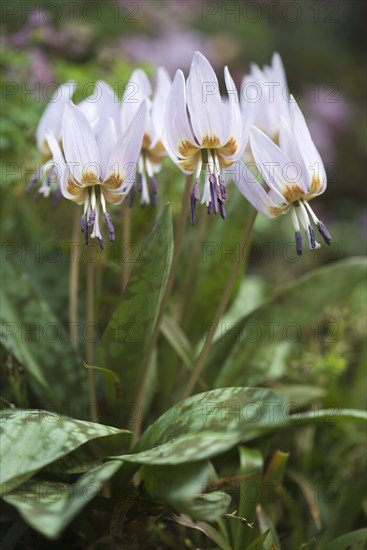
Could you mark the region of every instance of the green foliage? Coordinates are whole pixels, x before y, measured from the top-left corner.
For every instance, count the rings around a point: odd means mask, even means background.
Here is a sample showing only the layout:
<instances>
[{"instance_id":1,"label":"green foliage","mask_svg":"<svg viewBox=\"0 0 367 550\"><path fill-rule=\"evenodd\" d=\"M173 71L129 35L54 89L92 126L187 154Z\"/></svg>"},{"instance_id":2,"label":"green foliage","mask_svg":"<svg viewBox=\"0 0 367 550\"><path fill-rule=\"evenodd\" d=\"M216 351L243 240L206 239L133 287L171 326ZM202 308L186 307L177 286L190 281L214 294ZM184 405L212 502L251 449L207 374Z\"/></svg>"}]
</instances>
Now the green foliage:
<instances>
[{"instance_id":1,"label":"green foliage","mask_svg":"<svg viewBox=\"0 0 367 550\"><path fill-rule=\"evenodd\" d=\"M109 369L118 375L121 382L121 394L131 400L135 397L145 355L149 344L171 264L173 247L172 225L170 205L166 205L156 225L140 253L136 261L127 286L123 293L121 302L115 311L98 345L97 358L98 366ZM119 396L114 392L107 392L110 409L110 414L119 403ZM126 421L126 416L122 416L122 422ZM126 414L132 414L128 410Z\"/></svg>"},{"instance_id":2,"label":"green foliage","mask_svg":"<svg viewBox=\"0 0 367 550\"><path fill-rule=\"evenodd\" d=\"M21 483L48 465L69 454L88 442L95 439L119 435L119 444L122 445L123 438L129 435L128 431L61 416L47 411L37 410L27 410L15 411L7 410L2 412L2 453L4 453L4 460L1 471L1 493L8 493L12 491ZM93 449L89 449L90 454Z\"/></svg>"},{"instance_id":3,"label":"green foliage","mask_svg":"<svg viewBox=\"0 0 367 550\"><path fill-rule=\"evenodd\" d=\"M29 373L29 379L42 402L61 412L66 405L74 403L73 415L83 418L88 417L86 382L83 370L82 361L71 345L70 338L65 328L51 312L48 304L40 295L34 282L24 269L21 263L13 264L9 260L2 265L2 273L7 285L2 285L2 306L1 310L2 344Z\"/></svg>"},{"instance_id":4,"label":"green foliage","mask_svg":"<svg viewBox=\"0 0 367 550\"><path fill-rule=\"evenodd\" d=\"M364 79L362 12L349 2L299 4L301 19L291 22L294 6L258 4L258 10L235 2L239 15L227 13L225 3L180 3L170 2L120 3L78 2L72 20L66 16L38 25L16 11L4 19L1 63L3 108L0 134L3 241L1 303L1 394L2 509L0 528L1 545L7 548L70 548L182 549L265 550L363 550L366 541L365 406L366 302L364 249L361 168L365 160L362 92ZM79 284L79 351L74 350L68 332L69 246L76 206L63 202L54 210L48 200L33 201L34 191L24 196L24 190L40 157L35 145L35 130L48 98L31 93L37 81L77 81L76 103L92 92L94 82L104 78L121 97L136 61L147 50L170 61L175 52L159 43L173 33L177 44L209 44L218 66L229 62L237 84L251 61L267 64L274 49L280 52L286 64L288 79L300 86L302 109L317 123L312 132L328 165L328 192L318 199L317 210L333 232L334 244L299 258L292 256L291 230L285 216L273 221L259 217L231 301L219 325L210 354L193 396L181 402L182 392L203 343L205 328L211 323L228 278L250 209L233 185L229 185L226 222L198 209L196 227L187 227L178 272L153 357L142 435L132 449L128 422L133 429L136 392L170 268L184 179L167 159L157 177L159 189L157 208L131 208L132 234L126 251L120 231L96 261L95 311L101 336L92 365L83 365L86 350L80 334L85 322L86 260L83 246ZM99 423L90 422L87 376L96 374ZM121 292L121 263L132 258L133 269L127 287ZM336 103L321 97L313 113L310 98L317 90L330 93L336 85ZM50 242L60 248L61 256L55 263L42 253ZM41 1L51 19L65 3ZM110 209L117 231L123 223L120 205ZM101 19L95 24L84 16L89 3L89 16L100 7ZM135 5L139 8L134 23L125 20ZM156 69L146 62L138 64L152 76Z\"/></svg>"}]
</instances>

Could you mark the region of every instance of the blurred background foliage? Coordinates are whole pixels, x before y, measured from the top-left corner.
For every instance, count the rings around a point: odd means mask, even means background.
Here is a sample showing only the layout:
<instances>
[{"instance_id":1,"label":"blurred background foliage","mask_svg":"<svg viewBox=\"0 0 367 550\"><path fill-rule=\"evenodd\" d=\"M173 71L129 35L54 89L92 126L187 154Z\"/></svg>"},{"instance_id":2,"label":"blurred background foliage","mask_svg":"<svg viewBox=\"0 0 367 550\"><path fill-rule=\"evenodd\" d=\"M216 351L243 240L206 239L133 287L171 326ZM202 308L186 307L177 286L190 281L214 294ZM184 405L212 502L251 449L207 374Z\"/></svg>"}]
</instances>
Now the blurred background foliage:
<instances>
[{"instance_id":1,"label":"blurred background foliage","mask_svg":"<svg viewBox=\"0 0 367 550\"><path fill-rule=\"evenodd\" d=\"M75 205L65 200L53 207L52 199L35 199L36 191L25 194L25 188L40 159L35 140L36 126L56 83L74 79L78 84L75 102L90 94L95 80L105 79L121 97L132 70L140 65L154 78L156 65L165 65L173 78L176 68L188 71L194 50L200 50L212 63L223 83L223 68L227 63L238 86L252 63L268 64L274 51L281 53L291 89L300 103L328 171L328 189L312 206L334 236L333 245L312 253L306 250L301 260L294 255L292 228L287 219L268 220L258 217L251 246L246 252L248 260L246 282L237 284L237 294L226 317L227 327L271 298L275 290L324 265L365 253L366 208L363 200L365 196L365 35L366 3L358 0L246 2L160 1L28 1L2 2L1 45L2 120L0 129L2 213L2 240L11 245L7 252L19 260L35 286L34 295L41 296L61 323L68 323L68 300L69 254ZM286 386L292 386L291 396L308 401L301 387L311 388L311 396L339 407L365 408L363 357L365 353L365 288L356 287L321 310L316 323L303 325L302 338L295 343L284 342L256 356L254 383L286 390ZM227 221L207 216L204 209L198 209L196 228L187 227L183 256L169 313L180 320L194 350L202 337L202 322L211 321L233 262L233 250L240 240L250 209L232 185L229 189ZM331 516L330 537L343 533L343 517L346 530L363 525L362 507L355 508L348 492L348 481L356 490L363 468L361 431L340 425L328 429L301 428L297 437L280 432L272 442L259 441L265 455L279 448L291 453L291 465L321 486L341 489L330 508L322 501L320 505L324 522ZM132 211L132 241L128 250L121 249L122 207L110 208L118 234L115 245L108 245L97 266L96 315L103 330L121 297L120 264L125 260L133 262L164 204L170 200L174 216L179 212L184 178L168 159L158 177L159 190L158 207L139 208L136 203ZM182 379L176 375L182 362L162 337L159 350L160 362L157 383L161 393L152 406L148 422L174 403ZM20 406L39 406L38 398L25 387L23 370L7 356L3 364L6 381L3 397ZM310 302L324 304L322 289L309 290ZM297 308L284 300L284 315L292 311L291 322L297 322ZM79 319L84 322L84 292L79 293ZM62 248L62 256L53 261L52 243ZM225 475L226 456L217 468ZM363 494L358 494L358 506L363 500ZM268 363L272 362L272 372L267 372ZM83 290L85 270L81 272ZM105 422L113 423L106 413Z\"/></svg>"}]
</instances>

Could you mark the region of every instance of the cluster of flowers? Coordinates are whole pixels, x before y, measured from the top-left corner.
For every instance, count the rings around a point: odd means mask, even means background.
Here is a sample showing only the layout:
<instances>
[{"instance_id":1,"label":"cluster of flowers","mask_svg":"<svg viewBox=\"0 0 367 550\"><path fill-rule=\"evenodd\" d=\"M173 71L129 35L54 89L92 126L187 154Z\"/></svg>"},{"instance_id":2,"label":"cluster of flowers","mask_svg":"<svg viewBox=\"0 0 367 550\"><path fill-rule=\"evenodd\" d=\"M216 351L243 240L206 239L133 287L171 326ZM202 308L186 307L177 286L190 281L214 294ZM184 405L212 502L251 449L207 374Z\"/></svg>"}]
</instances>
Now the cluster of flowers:
<instances>
[{"instance_id":1,"label":"cluster of flowers","mask_svg":"<svg viewBox=\"0 0 367 550\"><path fill-rule=\"evenodd\" d=\"M110 241L114 240L114 228L105 203L118 204L128 197L133 202L137 189L142 204L156 201L157 183L155 178L166 155L186 174L195 174L191 197L191 223L195 222L195 205L199 200L211 212L225 218L226 185L232 179L242 194L263 215L273 218L289 211L294 226L297 254L302 254L302 227L305 231L311 249L319 248L311 222L315 224L326 243L330 245L331 235L309 206L309 201L326 190L326 175L322 160L312 140L304 118L294 98L289 95L283 66L279 54L273 54L272 64L261 69L253 64L250 74L242 80L240 99L227 66L224 70L227 97L221 97L217 77L208 60L201 53L195 52L187 80L179 69L172 82L164 68L158 68L155 93L146 74L140 68L134 71L120 103L114 91L103 81L98 82L94 94L76 105L71 101L76 85L70 82L60 87L43 114L37 130L38 147L45 159L45 164L32 180L31 185L41 180L40 193L48 197L53 180L57 182L57 193L85 207L80 226L87 243L91 227L91 238L97 238L103 247L103 241L99 218L102 209Z\"/></svg>"}]
</instances>

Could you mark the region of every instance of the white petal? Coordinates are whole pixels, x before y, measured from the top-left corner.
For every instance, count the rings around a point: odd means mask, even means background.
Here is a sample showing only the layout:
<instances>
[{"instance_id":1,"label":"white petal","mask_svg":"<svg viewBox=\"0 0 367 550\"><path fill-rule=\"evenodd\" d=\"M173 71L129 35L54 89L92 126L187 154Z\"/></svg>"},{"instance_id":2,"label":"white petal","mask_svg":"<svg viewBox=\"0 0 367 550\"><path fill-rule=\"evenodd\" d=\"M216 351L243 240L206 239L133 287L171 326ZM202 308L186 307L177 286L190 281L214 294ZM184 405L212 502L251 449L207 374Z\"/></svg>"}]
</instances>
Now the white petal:
<instances>
[{"instance_id":1,"label":"white petal","mask_svg":"<svg viewBox=\"0 0 367 550\"><path fill-rule=\"evenodd\" d=\"M300 170L294 161L290 160L274 142L260 130L254 126L250 133L250 140L252 152L256 163L260 170L265 181L273 191L281 197L283 196L283 192L286 185L294 183L298 185L302 186L300 181L294 179L294 177Z\"/></svg>"},{"instance_id":2,"label":"white petal","mask_svg":"<svg viewBox=\"0 0 367 550\"><path fill-rule=\"evenodd\" d=\"M313 176L320 180L321 187L318 193L322 193L326 188L326 174L322 159L313 142L304 117L297 103L294 101L291 105L292 113L294 117L293 131L300 153L301 154L307 171L307 175L304 179L309 191L311 184Z\"/></svg>"},{"instance_id":3,"label":"white petal","mask_svg":"<svg viewBox=\"0 0 367 550\"><path fill-rule=\"evenodd\" d=\"M217 136L223 146L225 138L228 133L228 120L226 116L226 110L223 105L219 90L218 80L214 71L208 60L200 52L195 52L187 81L187 102L190 115L190 118L194 133L199 143L202 144L204 137L212 138Z\"/></svg>"},{"instance_id":4,"label":"white petal","mask_svg":"<svg viewBox=\"0 0 367 550\"><path fill-rule=\"evenodd\" d=\"M48 132L45 138L51 151L53 158L53 166L56 171L58 180L62 194L66 198L72 200L76 200L76 195L71 195L67 189L67 177L70 176L69 171L65 162L61 149L57 140L52 132ZM80 192L83 192L83 187L80 187Z\"/></svg>"},{"instance_id":5,"label":"white petal","mask_svg":"<svg viewBox=\"0 0 367 550\"><path fill-rule=\"evenodd\" d=\"M62 123L62 136L63 148L67 164L75 180L79 183L83 183L83 176L92 175L98 180L100 176L99 156L97 144L91 126L82 112L73 104L70 101L65 107Z\"/></svg>"},{"instance_id":6,"label":"white petal","mask_svg":"<svg viewBox=\"0 0 367 550\"><path fill-rule=\"evenodd\" d=\"M180 145L183 141L195 145L195 140L189 122L186 105L185 81L183 73L179 69L176 73L167 101L165 116L165 126L163 136L163 142L167 151L174 162L178 159L189 155L185 155L183 150L179 150Z\"/></svg>"},{"instance_id":7,"label":"white petal","mask_svg":"<svg viewBox=\"0 0 367 550\"><path fill-rule=\"evenodd\" d=\"M39 150L46 153L47 151L44 146L44 142L46 138L46 133L51 132L55 135L56 139L61 139L61 125L62 115L66 104L71 98L77 85L75 82L67 82L59 87L53 95L50 101L42 115L38 125L36 134L37 140L37 145Z\"/></svg>"},{"instance_id":8,"label":"white petal","mask_svg":"<svg viewBox=\"0 0 367 550\"><path fill-rule=\"evenodd\" d=\"M236 174L233 180L235 184L241 193L253 206L257 210L266 217L271 218L275 216L270 209L278 207L282 204L282 199L273 202L262 186L248 168L241 160L236 163ZM233 174L233 171L227 172Z\"/></svg>"},{"instance_id":9,"label":"white petal","mask_svg":"<svg viewBox=\"0 0 367 550\"><path fill-rule=\"evenodd\" d=\"M279 115L284 117L289 123L290 119L290 102L289 91L285 72L281 57L278 53L274 53L272 57L272 75L273 81L279 84L279 86L276 86L274 90L275 100L275 108L279 114Z\"/></svg>"},{"instance_id":10,"label":"white petal","mask_svg":"<svg viewBox=\"0 0 367 550\"><path fill-rule=\"evenodd\" d=\"M130 189L134 182L136 173L137 163L141 150L146 123L147 113L147 105L145 100L141 105L135 117L122 137L116 144L109 158L105 181L112 177L117 182L121 180L121 184L115 189L110 190L115 193L127 193Z\"/></svg>"},{"instance_id":11,"label":"white petal","mask_svg":"<svg viewBox=\"0 0 367 550\"><path fill-rule=\"evenodd\" d=\"M152 89L151 84L145 72L141 69L135 69L133 72L125 89L121 105L121 115L122 131L124 132L128 128L141 106L142 102L146 101L150 110L150 98L152 94Z\"/></svg>"},{"instance_id":12,"label":"white petal","mask_svg":"<svg viewBox=\"0 0 367 550\"><path fill-rule=\"evenodd\" d=\"M120 106L119 99L112 88L108 84L103 81L98 81L96 85L96 90L98 90L99 97L97 101L97 113L99 118L95 130L96 134L102 130L103 119L112 118L118 135L122 134L121 133Z\"/></svg>"},{"instance_id":13,"label":"white petal","mask_svg":"<svg viewBox=\"0 0 367 550\"><path fill-rule=\"evenodd\" d=\"M106 175L110 156L117 142L117 135L115 123L113 119L110 116L104 123L96 137L99 153L101 169L101 178L104 179Z\"/></svg>"},{"instance_id":14,"label":"white petal","mask_svg":"<svg viewBox=\"0 0 367 550\"><path fill-rule=\"evenodd\" d=\"M233 158L238 158L242 155L245 148L243 145L243 137L244 137L239 98L235 84L231 76L227 66L226 65L224 72L226 87L228 95L228 113L227 134L223 136L224 145L230 138L235 138L238 145L238 149L235 155L232 155Z\"/></svg>"},{"instance_id":15,"label":"white petal","mask_svg":"<svg viewBox=\"0 0 367 550\"><path fill-rule=\"evenodd\" d=\"M152 104L152 117L153 133L151 147L154 147L162 137L164 124L164 116L168 97L172 84L172 82L167 71L163 67L159 67L157 73L157 81L156 88Z\"/></svg>"}]
</instances>

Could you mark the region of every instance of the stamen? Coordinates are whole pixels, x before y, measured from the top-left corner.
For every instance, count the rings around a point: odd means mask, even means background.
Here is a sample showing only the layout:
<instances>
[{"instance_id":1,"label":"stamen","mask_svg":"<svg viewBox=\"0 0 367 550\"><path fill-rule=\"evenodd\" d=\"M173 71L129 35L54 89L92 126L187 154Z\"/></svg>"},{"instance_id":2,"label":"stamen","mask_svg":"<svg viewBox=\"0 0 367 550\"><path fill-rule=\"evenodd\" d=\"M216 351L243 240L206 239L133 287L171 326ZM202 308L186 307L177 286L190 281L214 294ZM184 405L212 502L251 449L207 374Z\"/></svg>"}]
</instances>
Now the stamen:
<instances>
[{"instance_id":1,"label":"stamen","mask_svg":"<svg viewBox=\"0 0 367 550\"><path fill-rule=\"evenodd\" d=\"M81 217L80 226L82 234L83 233L85 233L87 229L87 219L85 214L84 213Z\"/></svg>"},{"instance_id":2,"label":"stamen","mask_svg":"<svg viewBox=\"0 0 367 550\"><path fill-rule=\"evenodd\" d=\"M54 193L52 200L52 207L55 208L57 207L62 197L62 194L60 186L59 188L58 186Z\"/></svg>"},{"instance_id":3,"label":"stamen","mask_svg":"<svg viewBox=\"0 0 367 550\"><path fill-rule=\"evenodd\" d=\"M50 187L55 175L55 170L53 167L49 172L46 177L46 184L49 188Z\"/></svg>"},{"instance_id":4,"label":"stamen","mask_svg":"<svg viewBox=\"0 0 367 550\"><path fill-rule=\"evenodd\" d=\"M132 208L135 200L136 192L135 186L134 184L131 188L131 189L128 196L129 198L129 207Z\"/></svg>"},{"instance_id":5,"label":"stamen","mask_svg":"<svg viewBox=\"0 0 367 550\"><path fill-rule=\"evenodd\" d=\"M190 196L190 204L191 214L190 212L191 224L194 225L195 223L195 212L196 202L200 200L199 182L199 178L198 177L192 189Z\"/></svg>"},{"instance_id":6,"label":"stamen","mask_svg":"<svg viewBox=\"0 0 367 550\"><path fill-rule=\"evenodd\" d=\"M318 229L324 240L326 244L330 245L332 241L332 239L331 235L325 226L321 221L318 221L317 226Z\"/></svg>"},{"instance_id":7,"label":"stamen","mask_svg":"<svg viewBox=\"0 0 367 550\"><path fill-rule=\"evenodd\" d=\"M104 215L106 225L108 234L109 235L109 239L111 242L115 240L115 233L113 224L110 216L108 212L105 212Z\"/></svg>"},{"instance_id":8,"label":"stamen","mask_svg":"<svg viewBox=\"0 0 367 550\"><path fill-rule=\"evenodd\" d=\"M224 221L226 218L226 213L224 204L222 200L220 199L218 199L218 202L220 215Z\"/></svg>"},{"instance_id":9,"label":"stamen","mask_svg":"<svg viewBox=\"0 0 367 550\"><path fill-rule=\"evenodd\" d=\"M315 237L315 233L311 225L310 226L309 224L308 229L310 240L310 245L311 249L316 249L317 247L317 245Z\"/></svg>"},{"instance_id":10,"label":"stamen","mask_svg":"<svg viewBox=\"0 0 367 550\"><path fill-rule=\"evenodd\" d=\"M104 242L102 237L97 237L98 242L101 249L102 251L104 247Z\"/></svg>"},{"instance_id":11,"label":"stamen","mask_svg":"<svg viewBox=\"0 0 367 550\"><path fill-rule=\"evenodd\" d=\"M220 182L219 189L222 200L225 201L227 197L226 187L225 186L223 182L223 180L220 176Z\"/></svg>"},{"instance_id":12,"label":"stamen","mask_svg":"<svg viewBox=\"0 0 367 550\"><path fill-rule=\"evenodd\" d=\"M216 214L218 213L218 205L216 191L216 184L217 182L216 177L214 174L210 174L209 177L210 190L212 209L213 207L213 213Z\"/></svg>"},{"instance_id":13,"label":"stamen","mask_svg":"<svg viewBox=\"0 0 367 550\"><path fill-rule=\"evenodd\" d=\"M148 179L151 191L151 197L153 206L154 205L156 205L157 200L158 188L156 178L153 176L149 176Z\"/></svg>"},{"instance_id":14,"label":"stamen","mask_svg":"<svg viewBox=\"0 0 367 550\"><path fill-rule=\"evenodd\" d=\"M295 234L296 248L297 254L298 256L302 256L302 235L300 231L296 231Z\"/></svg>"},{"instance_id":15,"label":"stamen","mask_svg":"<svg viewBox=\"0 0 367 550\"><path fill-rule=\"evenodd\" d=\"M25 192L29 192L34 186L38 181L40 177L41 171L41 169L37 170L33 177L30 179L25 190Z\"/></svg>"},{"instance_id":16,"label":"stamen","mask_svg":"<svg viewBox=\"0 0 367 550\"><path fill-rule=\"evenodd\" d=\"M93 208L92 208L89 214L89 219L88 217L87 225L90 226L94 224L96 219L96 210Z\"/></svg>"},{"instance_id":17,"label":"stamen","mask_svg":"<svg viewBox=\"0 0 367 550\"><path fill-rule=\"evenodd\" d=\"M141 193L143 188L143 177L141 172L139 172L137 176L137 189L139 193Z\"/></svg>"},{"instance_id":18,"label":"stamen","mask_svg":"<svg viewBox=\"0 0 367 550\"><path fill-rule=\"evenodd\" d=\"M207 214L210 215L211 213L212 207L212 203L209 203L207 207Z\"/></svg>"}]
</instances>

